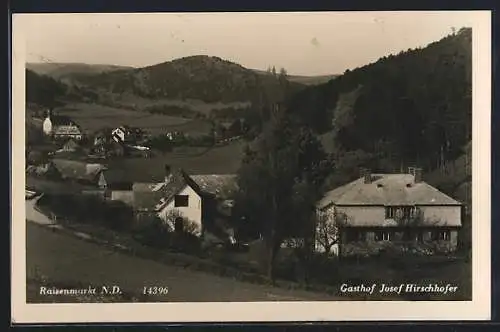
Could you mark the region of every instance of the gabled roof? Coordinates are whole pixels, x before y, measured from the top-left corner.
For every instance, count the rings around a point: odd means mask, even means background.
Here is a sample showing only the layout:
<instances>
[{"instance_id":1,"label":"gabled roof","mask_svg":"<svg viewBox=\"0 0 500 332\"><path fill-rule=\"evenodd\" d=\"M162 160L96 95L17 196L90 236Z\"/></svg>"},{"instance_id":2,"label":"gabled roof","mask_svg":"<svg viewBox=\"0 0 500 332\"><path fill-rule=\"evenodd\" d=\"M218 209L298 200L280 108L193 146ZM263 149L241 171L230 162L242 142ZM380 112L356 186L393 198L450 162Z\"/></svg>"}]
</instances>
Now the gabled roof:
<instances>
[{"instance_id":1,"label":"gabled roof","mask_svg":"<svg viewBox=\"0 0 500 332\"><path fill-rule=\"evenodd\" d=\"M131 181L128 180L126 174L123 170L115 169L103 169L101 175L105 181L107 189L124 190L131 190L133 185Z\"/></svg>"},{"instance_id":2,"label":"gabled roof","mask_svg":"<svg viewBox=\"0 0 500 332\"><path fill-rule=\"evenodd\" d=\"M203 192L208 193L215 195L219 197L230 197L236 192L237 188L237 176L232 174L210 174L206 175L194 175L190 176L194 182L198 185Z\"/></svg>"},{"instance_id":3,"label":"gabled roof","mask_svg":"<svg viewBox=\"0 0 500 332\"><path fill-rule=\"evenodd\" d=\"M91 164L84 162L72 160L62 159L53 159L52 163L55 164L54 165L64 178L75 179L80 180L95 181L100 172L107 168L101 164Z\"/></svg>"},{"instance_id":4,"label":"gabled roof","mask_svg":"<svg viewBox=\"0 0 500 332\"><path fill-rule=\"evenodd\" d=\"M75 150L80 148L79 144L74 141L76 140L70 139L64 144L63 148L66 150Z\"/></svg>"},{"instance_id":5,"label":"gabled roof","mask_svg":"<svg viewBox=\"0 0 500 332\"><path fill-rule=\"evenodd\" d=\"M173 172L168 182L164 183L134 183L132 188L134 193L134 207L136 210L151 211L157 211L161 209L180 191L187 185L188 185L199 194L202 195L201 189L199 187L183 170L178 170Z\"/></svg>"},{"instance_id":6,"label":"gabled roof","mask_svg":"<svg viewBox=\"0 0 500 332\"><path fill-rule=\"evenodd\" d=\"M231 197L233 193L237 190L236 181L236 175L227 174L195 175L191 176L181 169L173 172L168 183L161 182L155 183L134 183L132 187L134 194L135 205L136 209L154 211L162 209L180 191L188 185L201 196L211 195L220 198L224 198Z\"/></svg>"},{"instance_id":7,"label":"gabled roof","mask_svg":"<svg viewBox=\"0 0 500 332\"><path fill-rule=\"evenodd\" d=\"M51 163L46 163L48 164L36 165L31 165L26 168L26 175L28 176L32 176L43 177L49 179L61 179L61 174L55 166Z\"/></svg>"},{"instance_id":8,"label":"gabled roof","mask_svg":"<svg viewBox=\"0 0 500 332\"><path fill-rule=\"evenodd\" d=\"M321 209L333 204L338 205L381 205L386 206L390 205L394 206L417 205L460 205L460 203L425 182L421 182L415 183L413 174L372 174L372 183L364 184L364 179L360 178L350 183L327 192L316 206Z\"/></svg>"},{"instance_id":9,"label":"gabled roof","mask_svg":"<svg viewBox=\"0 0 500 332\"><path fill-rule=\"evenodd\" d=\"M72 119L70 117L61 115L50 115L50 118L49 118L53 126L63 126L63 125L67 126L72 124L76 125Z\"/></svg>"}]
</instances>

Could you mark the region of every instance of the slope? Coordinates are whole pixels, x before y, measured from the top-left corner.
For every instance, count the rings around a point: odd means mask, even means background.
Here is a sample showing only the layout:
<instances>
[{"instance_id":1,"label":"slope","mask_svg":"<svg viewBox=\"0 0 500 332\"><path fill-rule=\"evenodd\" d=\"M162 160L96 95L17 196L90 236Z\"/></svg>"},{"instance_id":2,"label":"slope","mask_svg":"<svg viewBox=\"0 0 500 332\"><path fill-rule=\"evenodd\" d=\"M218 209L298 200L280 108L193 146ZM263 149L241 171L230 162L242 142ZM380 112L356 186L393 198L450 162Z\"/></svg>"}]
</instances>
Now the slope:
<instances>
[{"instance_id":1,"label":"slope","mask_svg":"<svg viewBox=\"0 0 500 332\"><path fill-rule=\"evenodd\" d=\"M268 98L285 93L285 90L292 92L298 91L303 85L296 83L284 82L277 77L260 75L235 63L223 60L217 57L200 55L182 58L142 68L108 72L76 78L79 83L106 91L119 94L131 94L146 98L182 100L199 100L210 103L221 102L225 103L254 101L264 96Z\"/></svg>"},{"instance_id":2,"label":"slope","mask_svg":"<svg viewBox=\"0 0 500 332\"><path fill-rule=\"evenodd\" d=\"M346 153L356 154L360 159L356 163L376 169L392 171L411 164L417 164L429 170L441 167L443 162L455 159L462 153L462 149L471 139L472 109L471 105L472 35L471 29L465 28L456 33L448 36L423 48L413 49L384 57L374 63L349 71L325 84L307 88L293 96L289 104L289 110L322 135L324 140L333 140L329 147L339 158Z\"/></svg>"},{"instance_id":3,"label":"slope","mask_svg":"<svg viewBox=\"0 0 500 332\"><path fill-rule=\"evenodd\" d=\"M340 75L315 75L311 76L299 75L292 75L288 74L287 76L287 80L291 82L293 82L301 84L308 86L313 85L317 85L326 83L331 80L334 79ZM260 75L271 75L270 71L266 71L254 69L253 71Z\"/></svg>"},{"instance_id":4,"label":"slope","mask_svg":"<svg viewBox=\"0 0 500 332\"><path fill-rule=\"evenodd\" d=\"M81 76L96 74L118 70L129 69L132 67L114 65L100 64L71 63L51 63L46 62L42 63L26 63L26 69L30 70L40 75L46 75L56 79L76 79Z\"/></svg>"}]
</instances>

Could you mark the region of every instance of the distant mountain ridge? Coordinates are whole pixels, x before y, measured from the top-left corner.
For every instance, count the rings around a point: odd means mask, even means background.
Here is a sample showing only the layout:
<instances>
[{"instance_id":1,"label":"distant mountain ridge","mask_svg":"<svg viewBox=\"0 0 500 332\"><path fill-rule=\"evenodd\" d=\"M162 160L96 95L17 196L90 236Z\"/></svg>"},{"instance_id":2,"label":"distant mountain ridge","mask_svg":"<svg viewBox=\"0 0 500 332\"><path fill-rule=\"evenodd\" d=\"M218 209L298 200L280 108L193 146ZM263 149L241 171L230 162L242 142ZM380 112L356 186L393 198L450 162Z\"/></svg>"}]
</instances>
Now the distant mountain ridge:
<instances>
[{"instance_id":1,"label":"distant mountain ridge","mask_svg":"<svg viewBox=\"0 0 500 332\"><path fill-rule=\"evenodd\" d=\"M263 95L271 95L284 89L283 84L275 77L267 75L260 75L238 64L214 56L199 55L191 56L140 68L134 68L110 66L98 66L92 70L87 71L85 65L54 65L55 69L45 70L45 74L57 78L63 78L68 82L102 91L107 91L117 94L130 94L152 99L162 98L183 100L187 99L200 100L207 102L243 102L256 99ZM286 88L293 92L300 90L304 85L290 81ZM43 73L41 69L31 66L34 72ZM93 65L88 65L91 69Z\"/></svg>"},{"instance_id":2,"label":"distant mountain ridge","mask_svg":"<svg viewBox=\"0 0 500 332\"><path fill-rule=\"evenodd\" d=\"M339 75L332 74L326 75L297 75L289 74L288 76L287 74L287 79L292 82L298 83L306 85L316 85L323 84L339 76ZM264 75L268 75L271 74L267 71L255 69L254 70L257 74Z\"/></svg>"},{"instance_id":3,"label":"distant mountain ridge","mask_svg":"<svg viewBox=\"0 0 500 332\"><path fill-rule=\"evenodd\" d=\"M306 86L325 82L335 77L335 75L311 76L287 75L287 82L286 87L280 79L268 72L246 68L238 64L215 56L201 55L194 55L140 68L102 64L98 65L79 63L28 63L25 68L41 75L46 75L70 85L85 86L89 89L121 94L136 95L142 98L159 99L157 98L180 100L192 99L207 102L247 102L282 94L286 88L287 93L294 93L302 89Z\"/></svg>"},{"instance_id":4,"label":"distant mountain ridge","mask_svg":"<svg viewBox=\"0 0 500 332\"><path fill-rule=\"evenodd\" d=\"M103 64L70 63L59 63L44 62L40 63L26 63L26 69L30 70L40 75L46 75L56 79L65 79L80 75L89 75L126 69L131 69L134 67Z\"/></svg>"}]
</instances>

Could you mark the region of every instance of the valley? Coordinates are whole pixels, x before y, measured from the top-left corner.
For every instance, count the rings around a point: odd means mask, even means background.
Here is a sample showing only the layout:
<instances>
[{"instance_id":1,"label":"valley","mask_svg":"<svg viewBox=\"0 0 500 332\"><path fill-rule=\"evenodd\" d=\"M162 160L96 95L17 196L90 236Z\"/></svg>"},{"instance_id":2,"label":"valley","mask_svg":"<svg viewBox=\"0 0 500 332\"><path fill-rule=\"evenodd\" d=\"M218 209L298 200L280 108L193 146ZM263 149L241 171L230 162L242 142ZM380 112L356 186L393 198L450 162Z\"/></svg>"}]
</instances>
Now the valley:
<instances>
[{"instance_id":1,"label":"valley","mask_svg":"<svg viewBox=\"0 0 500 332\"><path fill-rule=\"evenodd\" d=\"M79 192L71 202L57 185L49 190L47 210L63 214L66 225L84 226L90 229L123 232L136 237L145 247L199 257L270 279L279 278L293 283L337 288L341 281L353 278L384 283L418 278L432 280L460 278L465 286L459 298L469 298L472 215L471 197L472 119L472 31L464 28L426 46L386 55L371 63L347 70L341 75L304 76L288 74L285 69L266 71L251 69L215 56L193 55L141 68L77 64L28 64L26 74L27 175L33 179L51 181L59 185L90 184L91 189ZM252 260L232 260L233 250L248 250L247 243L266 243ZM68 120L59 127L77 132L56 136L53 131L43 132L44 125L59 118ZM312 230L319 235L323 224L326 244L316 241L314 255L305 254ZM54 261L45 261L32 252L32 259L56 276L60 272ZM387 276L379 274L380 263L371 256L387 261ZM331 219L322 221L319 210L328 212L333 205ZM337 213L337 206L358 207L351 211ZM366 216L365 207L374 208L374 218ZM198 224L203 230L203 236L193 235ZM441 217L445 226L432 222ZM413 223L428 222L422 229ZM196 220L195 225L179 222Z\"/></svg>"}]
</instances>

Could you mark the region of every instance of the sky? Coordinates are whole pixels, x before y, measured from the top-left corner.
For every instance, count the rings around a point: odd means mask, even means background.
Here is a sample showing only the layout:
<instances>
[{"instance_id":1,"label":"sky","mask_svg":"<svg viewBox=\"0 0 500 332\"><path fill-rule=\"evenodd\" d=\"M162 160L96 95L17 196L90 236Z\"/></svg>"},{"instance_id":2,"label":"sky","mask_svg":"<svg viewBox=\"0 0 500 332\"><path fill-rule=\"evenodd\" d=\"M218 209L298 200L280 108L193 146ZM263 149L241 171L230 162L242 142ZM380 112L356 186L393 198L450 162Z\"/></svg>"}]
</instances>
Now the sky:
<instances>
[{"instance_id":1,"label":"sky","mask_svg":"<svg viewBox=\"0 0 500 332\"><path fill-rule=\"evenodd\" d=\"M289 74L302 75L317 75L340 74L347 69L353 69L375 61L381 57L412 48L425 46L444 37L452 32L452 28L473 27L478 18L472 12L448 11L428 12L315 12L293 13L162 13L140 14L19 14L14 19L14 34L18 28L23 33L26 44L26 62L73 62L93 64L109 64L142 67L193 55L211 55L238 63L248 68L264 70L270 66L286 69Z\"/></svg>"}]
</instances>

